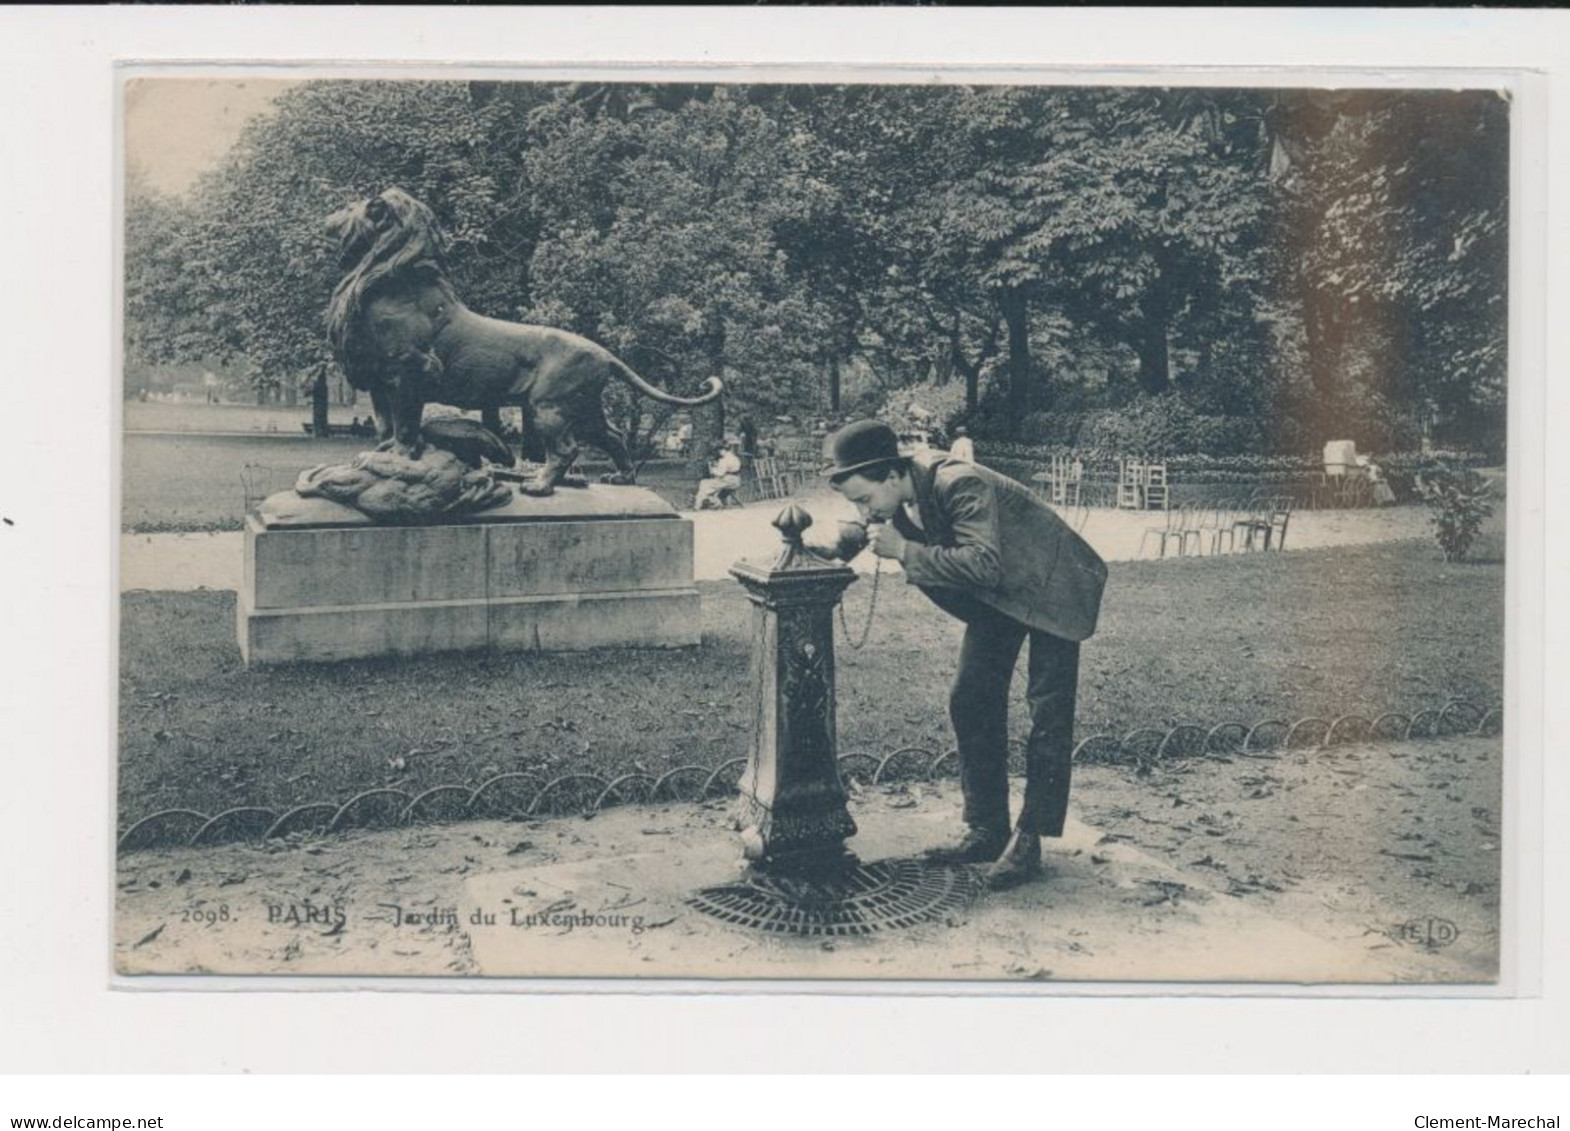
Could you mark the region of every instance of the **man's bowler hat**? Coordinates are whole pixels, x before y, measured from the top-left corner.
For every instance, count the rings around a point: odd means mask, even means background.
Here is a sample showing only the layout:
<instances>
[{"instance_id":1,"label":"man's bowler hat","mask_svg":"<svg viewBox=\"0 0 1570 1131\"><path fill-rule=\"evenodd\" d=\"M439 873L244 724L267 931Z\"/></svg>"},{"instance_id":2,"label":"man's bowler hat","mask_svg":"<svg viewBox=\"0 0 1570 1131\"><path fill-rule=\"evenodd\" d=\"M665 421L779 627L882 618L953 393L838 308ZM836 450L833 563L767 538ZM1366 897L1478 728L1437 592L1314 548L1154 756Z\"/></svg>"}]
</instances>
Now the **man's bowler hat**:
<instances>
[{"instance_id":1,"label":"man's bowler hat","mask_svg":"<svg viewBox=\"0 0 1570 1131\"><path fill-rule=\"evenodd\" d=\"M824 455L829 464L823 473L833 481L873 466L903 459L898 447L898 438L889 426L877 420L864 420L847 425L827 438L824 444Z\"/></svg>"}]
</instances>

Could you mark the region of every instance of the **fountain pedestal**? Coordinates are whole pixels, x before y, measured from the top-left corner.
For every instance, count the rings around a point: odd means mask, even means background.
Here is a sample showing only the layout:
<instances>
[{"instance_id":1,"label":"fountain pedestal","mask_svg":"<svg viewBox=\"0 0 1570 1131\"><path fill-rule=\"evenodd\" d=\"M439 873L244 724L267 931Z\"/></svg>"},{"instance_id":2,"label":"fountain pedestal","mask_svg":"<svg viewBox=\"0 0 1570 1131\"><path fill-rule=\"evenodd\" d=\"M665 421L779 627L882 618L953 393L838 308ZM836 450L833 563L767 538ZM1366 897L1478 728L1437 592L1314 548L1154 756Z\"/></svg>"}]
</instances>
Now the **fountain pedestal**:
<instances>
[{"instance_id":1,"label":"fountain pedestal","mask_svg":"<svg viewBox=\"0 0 1570 1131\"><path fill-rule=\"evenodd\" d=\"M804 510L792 504L774 520L786 545L772 566L742 561L730 570L753 602L753 651L749 684L755 708L748 764L739 783L740 805L737 817L745 855L753 868L778 874L818 875L855 865L843 843L858 830L848 811L837 759L833 610L856 575L848 566L821 560L803 547L800 537L813 520Z\"/></svg>"}]
</instances>

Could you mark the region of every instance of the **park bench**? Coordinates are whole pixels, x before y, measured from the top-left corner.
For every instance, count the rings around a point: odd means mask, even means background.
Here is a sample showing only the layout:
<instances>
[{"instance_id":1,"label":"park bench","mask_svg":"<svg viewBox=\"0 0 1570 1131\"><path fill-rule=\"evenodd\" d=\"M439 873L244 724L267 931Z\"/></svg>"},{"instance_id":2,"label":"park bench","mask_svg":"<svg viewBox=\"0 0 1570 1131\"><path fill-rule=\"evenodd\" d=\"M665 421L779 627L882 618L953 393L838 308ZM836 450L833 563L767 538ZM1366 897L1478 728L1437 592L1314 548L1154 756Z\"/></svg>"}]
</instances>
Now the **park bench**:
<instances>
[{"instance_id":1,"label":"park bench","mask_svg":"<svg viewBox=\"0 0 1570 1131\"><path fill-rule=\"evenodd\" d=\"M357 436L368 437L374 436L374 428L361 427L357 429L354 425L329 424L326 435L330 438L344 438ZM302 422L302 430L308 435L317 435L313 423L309 422Z\"/></svg>"}]
</instances>

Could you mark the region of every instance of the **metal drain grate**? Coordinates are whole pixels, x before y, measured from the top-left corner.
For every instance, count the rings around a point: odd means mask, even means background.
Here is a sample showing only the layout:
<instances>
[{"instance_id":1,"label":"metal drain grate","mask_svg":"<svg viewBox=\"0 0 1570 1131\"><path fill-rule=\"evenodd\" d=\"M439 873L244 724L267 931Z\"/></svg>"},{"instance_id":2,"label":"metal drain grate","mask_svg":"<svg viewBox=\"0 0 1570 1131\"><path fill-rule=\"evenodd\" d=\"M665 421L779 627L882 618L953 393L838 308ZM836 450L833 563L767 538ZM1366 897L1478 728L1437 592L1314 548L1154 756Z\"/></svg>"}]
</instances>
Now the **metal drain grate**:
<instances>
[{"instance_id":1,"label":"metal drain grate","mask_svg":"<svg viewBox=\"0 0 1570 1131\"><path fill-rule=\"evenodd\" d=\"M703 913L736 925L770 933L803 936L853 936L904 928L937 919L967 906L981 890L980 876L968 867L905 859L860 864L837 876L807 879L756 874L744 882L701 890L686 902Z\"/></svg>"}]
</instances>

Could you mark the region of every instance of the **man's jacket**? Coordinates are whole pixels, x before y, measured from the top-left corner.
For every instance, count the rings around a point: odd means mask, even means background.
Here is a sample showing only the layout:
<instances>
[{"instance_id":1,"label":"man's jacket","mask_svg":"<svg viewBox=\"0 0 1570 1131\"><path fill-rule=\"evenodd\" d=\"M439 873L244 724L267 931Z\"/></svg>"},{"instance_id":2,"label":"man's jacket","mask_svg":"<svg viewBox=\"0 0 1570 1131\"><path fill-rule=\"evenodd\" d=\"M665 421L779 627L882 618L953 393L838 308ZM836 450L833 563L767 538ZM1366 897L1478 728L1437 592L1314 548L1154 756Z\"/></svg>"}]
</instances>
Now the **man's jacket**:
<instances>
[{"instance_id":1,"label":"man's jacket","mask_svg":"<svg viewBox=\"0 0 1570 1131\"><path fill-rule=\"evenodd\" d=\"M1106 565L1090 545L1057 515L1020 484L985 467L932 452L918 452L912 458L912 472L922 531L913 531L905 514L896 513L894 524L909 540L901 563L908 581L925 589L954 590L967 594L1034 629L1079 642L1094 634L1107 573Z\"/></svg>"}]
</instances>

